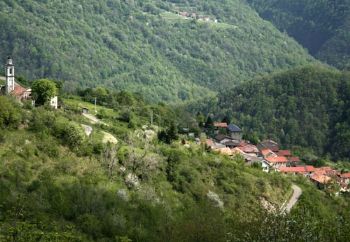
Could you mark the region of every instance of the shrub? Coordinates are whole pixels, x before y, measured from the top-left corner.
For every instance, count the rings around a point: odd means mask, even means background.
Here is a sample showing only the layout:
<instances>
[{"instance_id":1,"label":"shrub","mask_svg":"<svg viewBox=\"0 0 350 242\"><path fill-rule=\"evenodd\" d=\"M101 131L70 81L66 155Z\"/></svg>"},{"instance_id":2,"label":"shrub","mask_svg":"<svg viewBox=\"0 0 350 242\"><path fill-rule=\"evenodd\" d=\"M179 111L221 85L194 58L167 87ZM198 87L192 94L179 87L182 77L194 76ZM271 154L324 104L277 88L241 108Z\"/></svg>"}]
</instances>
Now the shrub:
<instances>
[{"instance_id":1,"label":"shrub","mask_svg":"<svg viewBox=\"0 0 350 242\"><path fill-rule=\"evenodd\" d=\"M52 126L55 122L55 117L56 119L54 112L45 110L44 108L38 108L33 111L33 116L32 114L29 126L32 131L43 131L51 128Z\"/></svg>"},{"instance_id":2,"label":"shrub","mask_svg":"<svg viewBox=\"0 0 350 242\"><path fill-rule=\"evenodd\" d=\"M0 128L17 128L20 123L22 118L20 109L19 108L13 101L8 98L4 96L0 96Z\"/></svg>"},{"instance_id":3,"label":"shrub","mask_svg":"<svg viewBox=\"0 0 350 242\"><path fill-rule=\"evenodd\" d=\"M81 127L77 124L71 121L69 121L65 118L60 118L55 122L54 127L54 135L62 140L64 143L73 148L78 146L82 144L84 140L85 136L83 131Z\"/></svg>"},{"instance_id":4,"label":"shrub","mask_svg":"<svg viewBox=\"0 0 350 242\"><path fill-rule=\"evenodd\" d=\"M68 145L75 147L81 145L85 137L81 127L75 123L71 122L70 122L66 125L64 133L64 138Z\"/></svg>"}]
</instances>

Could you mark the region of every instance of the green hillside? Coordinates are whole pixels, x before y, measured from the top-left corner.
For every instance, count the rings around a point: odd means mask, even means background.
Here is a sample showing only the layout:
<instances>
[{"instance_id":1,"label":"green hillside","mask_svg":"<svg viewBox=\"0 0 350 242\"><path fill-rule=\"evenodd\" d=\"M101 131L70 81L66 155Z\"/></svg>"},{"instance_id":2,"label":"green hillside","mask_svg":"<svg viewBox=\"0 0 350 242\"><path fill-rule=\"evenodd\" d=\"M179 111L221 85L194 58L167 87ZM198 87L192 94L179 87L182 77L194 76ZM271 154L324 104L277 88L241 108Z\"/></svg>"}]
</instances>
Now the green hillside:
<instances>
[{"instance_id":1,"label":"green hillside","mask_svg":"<svg viewBox=\"0 0 350 242\"><path fill-rule=\"evenodd\" d=\"M226 116L232 117L247 132L256 133L262 138L272 138L289 147L295 145L305 148L311 148L319 154L330 154L337 159L349 159L350 155L349 150L350 135L349 130L350 116L349 112L350 108L350 78L349 73L343 73L333 69L317 66L308 66L263 77L253 81L247 82L221 94L217 101L201 108L206 112L212 113L222 118Z\"/></svg>"},{"instance_id":2,"label":"green hillside","mask_svg":"<svg viewBox=\"0 0 350 242\"><path fill-rule=\"evenodd\" d=\"M293 37L301 44L310 51L311 54L323 61L342 69L350 69L350 49L349 45L350 39L350 1L348 0L259 0L247 0L259 13L263 18L272 22L282 31L286 31L289 35Z\"/></svg>"},{"instance_id":3,"label":"green hillside","mask_svg":"<svg viewBox=\"0 0 350 242\"><path fill-rule=\"evenodd\" d=\"M271 24L261 19L255 11L239 0L221 1L161 1L157 0L137 1L101 0L54 1L32 0L26 1L16 0L12 1L6 0L0 2L0 57L4 60L8 54L13 56L17 66L17 75L30 79L48 77L65 81L65 90L71 92L76 89L100 85L142 93L148 99L154 101L160 100L173 102L207 96L259 74L306 64L315 61L295 41L280 32ZM210 17L210 22L183 18L176 13L184 11Z\"/></svg>"},{"instance_id":4,"label":"green hillside","mask_svg":"<svg viewBox=\"0 0 350 242\"><path fill-rule=\"evenodd\" d=\"M239 156L233 159L204 151L202 146L190 141L187 148L176 139L170 146L161 142L150 134L167 127L166 122L182 120L184 114L175 115L175 111L163 105L150 105L127 93L109 93L107 97L109 107L96 106L97 115L101 120L93 125L88 118L81 115L81 107L88 108L94 115L94 106L78 97L63 98L63 110L54 111L46 107L31 108L28 104L21 108L11 99L0 97L0 126L1 130L0 173L0 241L143 241L297 241L345 241L350 231L349 202L347 197L333 197L326 192L320 191L305 178L283 176L277 173L264 174L259 167L247 167ZM304 192L291 214L286 215L270 212L274 207L278 209L291 194L290 183L298 184ZM164 123L163 127L149 125L149 109L153 109L156 124ZM118 140L117 144L103 142L106 131ZM84 132L82 124L93 127L93 133L88 137ZM128 109L123 109L128 103Z\"/></svg>"}]
</instances>

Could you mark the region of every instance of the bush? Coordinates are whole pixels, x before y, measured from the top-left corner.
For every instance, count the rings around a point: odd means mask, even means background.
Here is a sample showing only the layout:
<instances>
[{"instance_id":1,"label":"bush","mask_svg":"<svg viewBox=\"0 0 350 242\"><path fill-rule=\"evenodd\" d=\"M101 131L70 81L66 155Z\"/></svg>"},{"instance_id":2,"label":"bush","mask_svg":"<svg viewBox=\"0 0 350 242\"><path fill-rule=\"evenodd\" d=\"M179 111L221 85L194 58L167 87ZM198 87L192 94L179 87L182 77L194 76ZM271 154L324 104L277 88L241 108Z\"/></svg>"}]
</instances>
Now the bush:
<instances>
[{"instance_id":1,"label":"bush","mask_svg":"<svg viewBox=\"0 0 350 242\"><path fill-rule=\"evenodd\" d=\"M0 128L17 128L20 123L22 119L21 112L18 106L13 101L8 98L4 96L0 96Z\"/></svg>"},{"instance_id":2,"label":"bush","mask_svg":"<svg viewBox=\"0 0 350 242\"><path fill-rule=\"evenodd\" d=\"M71 122L69 122L66 126L64 133L64 138L68 145L75 147L81 145L85 137L81 127L75 123Z\"/></svg>"},{"instance_id":3,"label":"bush","mask_svg":"<svg viewBox=\"0 0 350 242\"><path fill-rule=\"evenodd\" d=\"M55 118L56 120L55 114L54 112L45 110L44 108L38 108L34 110L32 115L31 117L30 124L29 128L33 131L37 131L40 132L51 129L54 123L55 125Z\"/></svg>"},{"instance_id":4,"label":"bush","mask_svg":"<svg viewBox=\"0 0 350 242\"><path fill-rule=\"evenodd\" d=\"M60 118L55 122L54 127L54 135L62 140L64 143L73 148L78 146L82 144L84 140L85 136L83 131L81 127L77 124L71 121L69 121L65 118Z\"/></svg>"}]
</instances>

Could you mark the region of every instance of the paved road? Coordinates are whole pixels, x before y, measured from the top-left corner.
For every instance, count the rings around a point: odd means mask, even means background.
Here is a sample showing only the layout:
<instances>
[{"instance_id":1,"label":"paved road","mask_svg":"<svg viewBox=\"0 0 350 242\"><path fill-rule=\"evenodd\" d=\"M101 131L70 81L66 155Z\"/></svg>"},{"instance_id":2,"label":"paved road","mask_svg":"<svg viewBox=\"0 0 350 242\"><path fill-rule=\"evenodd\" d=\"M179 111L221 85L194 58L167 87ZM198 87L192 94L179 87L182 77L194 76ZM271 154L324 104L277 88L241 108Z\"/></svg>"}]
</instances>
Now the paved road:
<instances>
[{"instance_id":1,"label":"paved road","mask_svg":"<svg viewBox=\"0 0 350 242\"><path fill-rule=\"evenodd\" d=\"M293 184L292 187L293 191L293 195L292 196L288 202L288 203L283 206L281 210L283 212L289 213L294 206L295 206L299 199L302 194L302 189L298 186Z\"/></svg>"}]
</instances>

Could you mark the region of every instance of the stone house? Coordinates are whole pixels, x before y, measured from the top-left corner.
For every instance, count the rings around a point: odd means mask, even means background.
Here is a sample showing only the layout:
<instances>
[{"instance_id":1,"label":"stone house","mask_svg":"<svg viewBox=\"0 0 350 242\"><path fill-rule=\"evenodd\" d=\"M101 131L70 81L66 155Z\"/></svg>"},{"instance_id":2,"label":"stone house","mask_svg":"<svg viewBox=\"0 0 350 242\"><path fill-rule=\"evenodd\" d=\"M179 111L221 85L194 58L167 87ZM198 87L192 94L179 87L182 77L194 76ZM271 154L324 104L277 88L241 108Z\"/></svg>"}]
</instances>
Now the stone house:
<instances>
[{"instance_id":1,"label":"stone house","mask_svg":"<svg viewBox=\"0 0 350 242\"><path fill-rule=\"evenodd\" d=\"M227 130L230 137L235 140L241 141L242 139L243 134L241 129L236 125L232 124L231 124L227 126Z\"/></svg>"}]
</instances>

